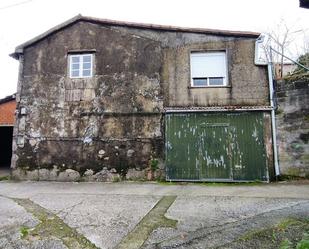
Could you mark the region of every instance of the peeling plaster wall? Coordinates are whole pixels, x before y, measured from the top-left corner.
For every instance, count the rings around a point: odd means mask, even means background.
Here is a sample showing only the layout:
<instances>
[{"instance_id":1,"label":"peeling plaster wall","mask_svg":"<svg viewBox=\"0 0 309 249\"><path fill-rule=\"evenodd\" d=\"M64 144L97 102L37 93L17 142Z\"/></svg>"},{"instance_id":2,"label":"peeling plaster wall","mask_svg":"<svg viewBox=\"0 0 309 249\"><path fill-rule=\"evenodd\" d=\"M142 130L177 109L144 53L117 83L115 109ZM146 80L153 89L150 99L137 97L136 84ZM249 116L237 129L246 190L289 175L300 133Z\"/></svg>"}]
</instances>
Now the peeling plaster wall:
<instances>
[{"instance_id":1,"label":"peeling plaster wall","mask_svg":"<svg viewBox=\"0 0 309 249\"><path fill-rule=\"evenodd\" d=\"M222 37L218 36L176 32L155 32L147 30L133 29L128 29L121 27L112 27L115 29L128 33L128 32L162 42L164 48L164 54L162 74L162 82L164 89L164 105L170 107L212 106L256 106L269 105L267 70L266 66L257 66L254 64L255 44L255 39L230 37ZM226 51L228 68L228 87L210 88L192 88L190 80L190 51Z\"/></svg>"},{"instance_id":2,"label":"peeling plaster wall","mask_svg":"<svg viewBox=\"0 0 309 249\"><path fill-rule=\"evenodd\" d=\"M254 66L254 39L217 36L163 31L104 25L80 21L24 49L24 53L20 58L20 70L17 99L18 106L17 120L14 132L13 157L12 161L13 177L20 179L53 180L92 180L101 181L116 180L120 178L133 179L143 179L149 176L151 157L159 160L155 177L164 177L163 152L164 141L163 118L163 107L246 105L268 105L266 68ZM189 62L190 50L227 50L230 88L195 89L190 88L190 71ZM69 79L68 74L68 51L93 50L94 58L93 78L85 79Z\"/></svg>"},{"instance_id":3,"label":"peeling plaster wall","mask_svg":"<svg viewBox=\"0 0 309 249\"><path fill-rule=\"evenodd\" d=\"M198 43L166 51L165 55L166 60L165 75L168 75L167 81L169 82L168 92L169 92L168 106L232 106L240 106L267 105L268 101L267 84L266 73L265 68L254 66L254 45L251 40L236 41L223 41L202 43ZM190 69L189 65L190 57L190 51L203 51L205 50L226 50L228 63L228 87L206 88L196 88L190 87Z\"/></svg>"}]
</instances>

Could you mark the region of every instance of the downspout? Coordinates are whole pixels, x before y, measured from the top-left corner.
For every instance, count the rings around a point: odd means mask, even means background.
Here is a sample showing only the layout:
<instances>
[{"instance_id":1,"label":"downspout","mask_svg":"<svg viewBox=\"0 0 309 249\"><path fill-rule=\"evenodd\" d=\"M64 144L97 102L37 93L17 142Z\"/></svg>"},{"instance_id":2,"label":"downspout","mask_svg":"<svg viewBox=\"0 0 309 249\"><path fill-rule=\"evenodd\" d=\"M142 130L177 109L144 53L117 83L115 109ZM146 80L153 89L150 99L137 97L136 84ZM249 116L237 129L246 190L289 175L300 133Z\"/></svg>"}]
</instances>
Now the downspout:
<instances>
[{"instance_id":1,"label":"downspout","mask_svg":"<svg viewBox=\"0 0 309 249\"><path fill-rule=\"evenodd\" d=\"M274 92L273 82L272 63L270 62L268 62L268 71L269 87L269 91L271 110L271 115L272 133L273 147L274 155L275 173L275 174L277 178L280 174L280 170L278 160L277 141L276 135L277 133L276 128L275 111L274 98L273 100Z\"/></svg>"},{"instance_id":2,"label":"downspout","mask_svg":"<svg viewBox=\"0 0 309 249\"><path fill-rule=\"evenodd\" d=\"M271 109L271 118L272 134L273 148L274 156L275 174L277 178L280 174L280 169L278 159L277 140L276 136L277 132L276 130L275 109L275 105L273 97L274 97L273 72L272 74L272 64L271 59L267 62L259 60L259 44L262 44L264 40L264 36L261 35L261 36L257 38L255 45L255 65L261 65L266 66L267 64L268 73L269 97Z\"/></svg>"}]
</instances>

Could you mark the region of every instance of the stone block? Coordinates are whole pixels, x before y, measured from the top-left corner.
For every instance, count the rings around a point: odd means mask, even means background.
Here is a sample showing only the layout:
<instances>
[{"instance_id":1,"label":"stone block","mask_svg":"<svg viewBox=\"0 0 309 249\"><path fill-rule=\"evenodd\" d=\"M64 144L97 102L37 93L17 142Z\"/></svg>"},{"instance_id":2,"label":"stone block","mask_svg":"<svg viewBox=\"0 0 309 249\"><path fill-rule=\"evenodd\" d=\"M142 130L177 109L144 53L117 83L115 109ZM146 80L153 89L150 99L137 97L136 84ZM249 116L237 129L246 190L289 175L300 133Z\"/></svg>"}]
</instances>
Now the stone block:
<instances>
[{"instance_id":1,"label":"stone block","mask_svg":"<svg viewBox=\"0 0 309 249\"><path fill-rule=\"evenodd\" d=\"M128 169L126 176L126 179L129 180L145 180L146 178L146 174L145 170L138 170L131 168L132 169Z\"/></svg>"},{"instance_id":2,"label":"stone block","mask_svg":"<svg viewBox=\"0 0 309 249\"><path fill-rule=\"evenodd\" d=\"M56 180L63 181L76 181L80 179L80 175L79 172L76 171L71 169L67 169L64 171L59 173L58 179Z\"/></svg>"}]
</instances>

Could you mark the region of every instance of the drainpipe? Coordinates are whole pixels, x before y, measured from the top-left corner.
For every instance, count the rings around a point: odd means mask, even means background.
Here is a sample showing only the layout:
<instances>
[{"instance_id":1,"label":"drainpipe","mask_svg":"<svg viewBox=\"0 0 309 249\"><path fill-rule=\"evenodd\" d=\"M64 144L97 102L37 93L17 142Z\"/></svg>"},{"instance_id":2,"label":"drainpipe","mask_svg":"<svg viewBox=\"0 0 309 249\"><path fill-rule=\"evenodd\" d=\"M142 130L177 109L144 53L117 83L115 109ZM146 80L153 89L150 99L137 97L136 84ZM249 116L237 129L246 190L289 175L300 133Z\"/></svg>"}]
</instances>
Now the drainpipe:
<instances>
[{"instance_id":1,"label":"drainpipe","mask_svg":"<svg viewBox=\"0 0 309 249\"><path fill-rule=\"evenodd\" d=\"M278 160L277 140L276 137L277 132L276 129L275 111L274 96L274 90L273 79L272 66L271 59L268 63L263 61L259 60L258 52L259 48L259 44L262 44L264 40L264 36L261 35L261 36L256 39L255 48L255 65L262 65L266 66L267 65L268 72L269 94L271 109L271 118L272 134L273 148L274 154L275 174L277 178L280 174L280 170ZM270 50L271 52L271 47Z\"/></svg>"},{"instance_id":2,"label":"drainpipe","mask_svg":"<svg viewBox=\"0 0 309 249\"><path fill-rule=\"evenodd\" d=\"M280 170L278 160L277 142L276 135L277 133L276 128L275 111L274 98L273 100L274 92L273 82L272 63L270 62L268 62L268 71L269 87L269 91L271 110L271 115L272 133L273 147L274 155L275 173L275 174L277 178L280 174Z\"/></svg>"}]
</instances>

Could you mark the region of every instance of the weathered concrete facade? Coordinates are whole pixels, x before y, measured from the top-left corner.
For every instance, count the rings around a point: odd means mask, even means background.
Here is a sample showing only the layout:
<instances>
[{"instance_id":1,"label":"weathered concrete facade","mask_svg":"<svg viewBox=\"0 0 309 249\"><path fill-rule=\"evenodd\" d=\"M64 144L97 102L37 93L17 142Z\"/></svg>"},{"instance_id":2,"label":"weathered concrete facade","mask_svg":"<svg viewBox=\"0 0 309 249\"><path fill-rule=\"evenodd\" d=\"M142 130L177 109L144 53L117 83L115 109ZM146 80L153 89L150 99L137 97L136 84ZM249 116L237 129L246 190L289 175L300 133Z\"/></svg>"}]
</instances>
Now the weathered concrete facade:
<instances>
[{"instance_id":1,"label":"weathered concrete facade","mask_svg":"<svg viewBox=\"0 0 309 249\"><path fill-rule=\"evenodd\" d=\"M305 79L294 81L285 80L278 83L277 98L278 96L278 109L276 117L278 130L277 134L278 138L279 154L281 173L284 175L292 176L309 177L309 99L309 83L308 78Z\"/></svg>"},{"instance_id":2,"label":"weathered concrete facade","mask_svg":"<svg viewBox=\"0 0 309 249\"><path fill-rule=\"evenodd\" d=\"M216 106L222 108L264 107L269 105L267 86L266 67L254 65L254 45L257 34L253 33L203 32L134 25L127 25L87 18L78 18L68 24L18 48L13 56L20 59L20 74L17 98L18 104L17 122L14 133L14 150L12 162L13 174L15 178L22 179L51 180L94 180L143 179L147 177L147 172L156 170L156 177L164 176L164 108L211 107ZM212 88L190 88L190 51L199 51L216 50L226 50L228 62L228 86ZM93 78L72 79L68 75L68 54L85 51L93 54L94 58ZM267 125L265 134L270 133L269 122L265 122ZM272 158L272 149L267 155Z\"/></svg>"}]
</instances>

